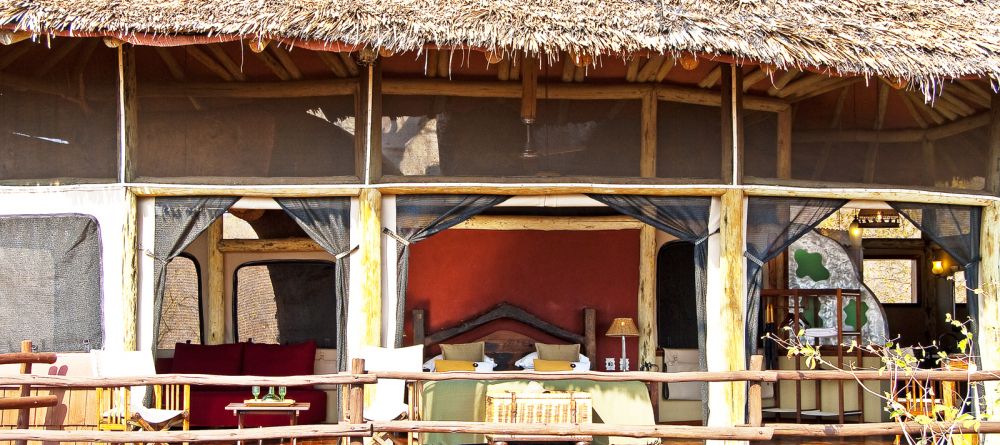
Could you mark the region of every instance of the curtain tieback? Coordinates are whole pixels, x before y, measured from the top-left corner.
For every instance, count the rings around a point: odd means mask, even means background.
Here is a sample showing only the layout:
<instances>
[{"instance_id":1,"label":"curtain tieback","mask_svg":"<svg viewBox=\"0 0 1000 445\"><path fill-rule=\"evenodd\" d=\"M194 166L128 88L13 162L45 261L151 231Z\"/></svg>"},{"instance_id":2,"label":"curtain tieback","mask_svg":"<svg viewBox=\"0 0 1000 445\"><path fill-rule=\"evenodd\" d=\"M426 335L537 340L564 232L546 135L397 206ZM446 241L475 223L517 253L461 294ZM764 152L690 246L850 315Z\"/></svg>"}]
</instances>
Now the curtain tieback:
<instances>
[{"instance_id":1,"label":"curtain tieback","mask_svg":"<svg viewBox=\"0 0 1000 445\"><path fill-rule=\"evenodd\" d=\"M155 255L153 251L149 249L144 249L143 254L162 264L168 263L172 258L164 257Z\"/></svg>"},{"instance_id":2,"label":"curtain tieback","mask_svg":"<svg viewBox=\"0 0 1000 445\"><path fill-rule=\"evenodd\" d=\"M338 261L349 256L359 250L359 245L355 245L355 246L348 250L337 254L333 257Z\"/></svg>"},{"instance_id":3,"label":"curtain tieback","mask_svg":"<svg viewBox=\"0 0 1000 445\"><path fill-rule=\"evenodd\" d=\"M383 233L393 238L404 246L408 246L411 242L395 232L387 228L383 228Z\"/></svg>"},{"instance_id":4,"label":"curtain tieback","mask_svg":"<svg viewBox=\"0 0 1000 445\"><path fill-rule=\"evenodd\" d=\"M719 229L716 229L715 231L705 235L697 239L693 242L694 245L698 245L704 242L714 235L720 233Z\"/></svg>"},{"instance_id":5,"label":"curtain tieback","mask_svg":"<svg viewBox=\"0 0 1000 445\"><path fill-rule=\"evenodd\" d=\"M966 264L962 266L963 270L967 270L981 261L981 258L975 258Z\"/></svg>"},{"instance_id":6,"label":"curtain tieback","mask_svg":"<svg viewBox=\"0 0 1000 445\"><path fill-rule=\"evenodd\" d=\"M756 264L760 267L763 267L765 263L748 252L744 251L743 255L752 262Z\"/></svg>"}]
</instances>

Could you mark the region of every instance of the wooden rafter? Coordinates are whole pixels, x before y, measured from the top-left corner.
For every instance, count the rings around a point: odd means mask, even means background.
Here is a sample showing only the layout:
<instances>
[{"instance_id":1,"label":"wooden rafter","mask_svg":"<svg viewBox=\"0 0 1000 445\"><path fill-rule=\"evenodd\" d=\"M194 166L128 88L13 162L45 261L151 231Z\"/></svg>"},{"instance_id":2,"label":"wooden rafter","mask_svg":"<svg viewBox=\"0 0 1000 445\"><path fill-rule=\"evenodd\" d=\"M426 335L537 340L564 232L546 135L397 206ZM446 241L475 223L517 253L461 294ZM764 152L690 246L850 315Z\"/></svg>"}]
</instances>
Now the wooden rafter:
<instances>
[{"instance_id":1,"label":"wooden rafter","mask_svg":"<svg viewBox=\"0 0 1000 445\"><path fill-rule=\"evenodd\" d=\"M233 81L234 79L227 69L196 45L189 45L184 47L188 55L200 63L217 76L226 81Z\"/></svg>"},{"instance_id":2,"label":"wooden rafter","mask_svg":"<svg viewBox=\"0 0 1000 445\"><path fill-rule=\"evenodd\" d=\"M760 67L745 76L742 87L744 92L746 92L754 85L758 83L768 76L768 71Z\"/></svg>"},{"instance_id":3,"label":"wooden rafter","mask_svg":"<svg viewBox=\"0 0 1000 445\"><path fill-rule=\"evenodd\" d=\"M356 61L351 57L351 53L345 52L338 52L337 54L341 59L351 78L352 77L357 77L360 72Z\"/></svg>"},{"instance_id":4,"label":"wooden rafter","mask_svg":"<svg viewBox=\"0 0 1000 445\"><path fill-rule=\"evenodd\" d=\"M666 55L659 54L648 59L648 60L637 73L636 78L636 82L647 82L655 79L655 76L659 69L666 59Z\"/></svg>"},{"instance_id":5,"label":"wooden rafter","mask_svg":"<svg viewBox=\"0 0 1000 445\"><path fill-rule=\"evenodd\" d=\"M65 43L64 43L52 51L34 71L34 75L37 77L41 77L47 74L67 56L71 53L74 48L81 43L82 39L72 39L66 39Z\"/></svg>"},{"instance_id":6,"label":"wooden rafter","mask_svg":"<svg viewBox=\"0 0 1000 445\"><path fill-rule=\"evenodd\" d=\"M505 81L509 79L510 74L511 56L504 56L497 65L497 76L499 81Z\"/></svg>"},{"instance_id":7,"label":"wooden rafter","mask_svg":"<svg viewBox=\"0 0 1000 445\"><path fill-rule=\"evenodd\" d=\"M432 78L437 77L438 64L437 60L439 51L435 49L428 49L425 56L425 76ZM509 73L504 73L505 76L509 75Z\"/></svg>"},{"instance_id":8,"label":"wooden rafter","mask_svg":"<svg viewBox=\"0 0 1000 445\"><path fill-rule=\"evenodd\" d=\"M946 119L933 109L925 104L921 98L918 98L917 94L911 91L905 91L901 90L900 93L905 98L920 112L925 115L929 121L939 125L944 123Z\"/></svg>"},{"instance_id":9,"label":"wooden rafter","mask_svg":"<svg viewBox=\"0 0 1000 445\"><path fill-rule=\"evenodd\" d=\"M185 73L171 53L170 50L164 47L154 47L158 55L164 63L168 71L173 79L178 82L183 82L186 78ZM188 98L192 105L197 110L202 110L203 108L198 99L189 96Z\"/></svg>"},{"instance_id":10,"label":"wooden rafter","mask_svg":"<svg viewBox=\"0 0 1000 445\"><path fill-rule=\"evenodd\" d=\"M848 88L844 88L839 95L836 103L834 107L834 112L829 125L829 130L836 130L840 125L842 113L850 90ZM814 180L820 178L827 164L831 153L834 147L834 141L827 140L824 145L820 158L817 162L812 177Z\"/></svg>"},{"instance_id":11,"label":"wooden rafter","mask_svg":"<svg viewBox=\"0 0 1000 445\"><path fill-rule=\"evenodd\" d=\"M699 83L699 87L704 88L711 88L715 86L719 81L722 75L722 68L724 64L720 63L703 78Z\"/></svg>"},{"instance_id":12,"label":"wooden rafter","mask_svg":"<svg viewBox=\"0 0 1000 445\"><path fill-rule=\"evenodd\" d=\"M779 91L786 87L788 84L798 77L802 72L796 69L791 69L780 76L774 81L772 85L768 90L768 95L773 96L778 95Z\"/></svg>"},{"instance_id":13,"label":"wooden rafter","mask_svg":"<svg viewBox=\"0 0 1000 445\"><path fill-rule=\"evenodd\" d=\"M510 58L509 71L508 78L515 81L520 79L521 73L521 61L523 60L523 56L517 53L513 53Z\"/></svg>"},{"instance_id":14,"label":"wooden rafter","mask_svg":"<svg viewBox=\"0 0 1000 445\"><path fill-rule=\"evenodd\" d=\"M981 96L965 86L967 84L956 82L946 86L945 88L954 95L968 102L970 102L982 109L986 109L990 108L990 98Z\"/></svg>"},{"instance_id":15,"label":"wooden rafter","mask_svg":"<svg viewBox=\"0 0 1000 445\"><path fill-rule=\"evenodd\" d=\"M984 99L990 101L992 97L991 92L985 88L975 81L969 80L961 80L957 82L965 88Z\"/></svg>"},{"instance_id":16,"label":"wooden rafter","mask_svg":"<svg viewBox=\"0 0 1000 445\"><path fill-rule=\"evenodd\" d=\"M626 82L634 82L636 81L640 65L642 61L642 58L638 56L632 56L628 63L626 73Z\"/></svg>"},{"instance_id":17,"label":"wooden rafter","mask_svg":"<svg viewBox=\"0 0 1000 445\"><path fill-rule=\"evenodd\" d=\"M795 95L801 94L831 78L829 76L818 74L812 74L806 76L787 85L779 90L776 95L781 98L786 98Z\"/></svg>"},{"instance_id":18,"label":"wooden rafter","mask_svg":"<svg viewBox=\"0 0 1000 445\"><path fill-rule=\"evenodd\" d=\"M340 58L331 53L323 51L316 51L314 52L325 65L333 72L336 77L341 78L348 77L348 73L346 68Z\"/></svg>"},{"instance_id":19,"label":"wooden rafter","mask_svg":"<svg viewBox=\"0 0 1000 445\"><path fill-rule=\"evenodd\" d=\"M90 39L85 42L78 55L76 63L72 72L72 78L77 81L81 105L84 111L89 111L89 107L86 100L86 93L85 72L94 52L100 44L100 41L96 39Z\"/></svg>"},{"instance_id":20,"label":"wooden rafter","mask_svg":"<svg viewBox=\"0 0 1000 445\"><path fill-rule=\"evenodd\" d=\"M280 62L269 52L266 49L258 53L253 53L268 69L280 79L284 81L291 80L291 76Z\"/></svg>"},{"instance_id":21,"label":"wooden rafter","mask_svg":"<svg viewBox=\"0 0 1000 445\"><path fill-rule=\"evenodd\" d=\"M662 82L668 75L672 70L676 64L676 60L671 56L667 56L667 57L661 65L656 74L655 78L656 82Z\"/></svg>"},{"instance_id":22,"label":"wooden rafter","mask_svg":"<svg viewBox=\"0 0 1000 445\"><path fill-rule=\"evenodd\" d=\"M239 81L245 81L246 77L240 68L229 56L225 51L220 44L208 44L207 47L212 54L230 74L235 79Z\"/></svg>"},{"instance_id":23,"label":"wooden rafter","mask_svg":"<svg viewBox=\"0 0 1000 445\"><path fill-rule=\"evenodd\" d=\"M815 89L796 96L791 100L792 103L796 103L843 88L848 88L853 84L862 82L865 78L857 77L852 77L848 78L834 78L820 85Z\"/></svg>"},{"instance_id":24,"label":"wooden rafter","mask_svg":"<svg viewBox=\"0 0 1000 445\"><path fill-rule=\"evenodd\" d=\"M439 77L444 78L451 78L451 72L452 58L454 54L454 50L445 51L440 49L438 57L438 64L437 73Z\"/></svg>"},{"instance_id":25,"label":"wooden rafter","mask_svg":"<svg viewBox=\"0 0 1000 445\"><path fill-rule=\"evenodd\" d=\"M898 90L897 93L908 112L918 126L925 129L929 126L926 120L918 111L914 105L903 90Z\"/></svg>"},{"instance_id":26,"label":"wooden rafter","mask_svg":"<svg viewBox=\"0 0 1000 445\"><path fill-rule=\"evenodd\" d=\"M301 79L302 75L301 71L294 62L290 54L285 50L276 44L269 47L271 51L280 64L284 67L286 71L292 79L297 80Z\"/></svg>"},{"instance_id":27,"label":"wooden rafter","mask_svg":"<svg viewBox=\"0 0 1000 445\"><path fill-rule=\"evenodd\" d=\"M582 82L585 80L586 72L587 67L575 67L573 80L575 81L573 82Z\"/></svg>"},{"instance_id":28,"label":"wooden rafter","mask_svg":"<svg viewBox=\"0 0 1000 445\"><path fill-rule=\"evenodd\" d=\"M948 90L943 90L939 98L952 105L957 113L963 117L971 115L975 113L975 109L964 102Z\"/></svg>"},{"instance_id":29,"label":"wooden rafter","mask_svg":"<svg viewBox=\"0 0 1000 445\"><path fill-rule=\"evenodd\" d=\"M576 67L572 62L570 53L566 52L562 52L562 62L561 80L564 82L573 82L574 80L575 69Z\"/></svg>"}]
</instances>

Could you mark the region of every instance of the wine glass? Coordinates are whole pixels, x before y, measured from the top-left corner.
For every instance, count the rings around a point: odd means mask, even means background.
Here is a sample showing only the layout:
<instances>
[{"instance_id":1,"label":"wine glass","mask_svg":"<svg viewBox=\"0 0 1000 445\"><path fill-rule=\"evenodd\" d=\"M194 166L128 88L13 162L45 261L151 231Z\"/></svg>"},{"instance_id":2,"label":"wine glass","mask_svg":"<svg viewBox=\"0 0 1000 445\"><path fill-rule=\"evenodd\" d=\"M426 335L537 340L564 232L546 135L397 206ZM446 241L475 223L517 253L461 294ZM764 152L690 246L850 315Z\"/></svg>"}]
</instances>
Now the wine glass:
<instances>
[{"instance_id":1,"label":"wine glass","mask_svg":"<svg viewBox=\"0 0 1000 445\"><path fill-rule=\"evenodd\" d=\"M279 400L284 400L287 393L287 387L285 386L279 386L278 389L278 394Z\"/></svg>"},{"instance_id":2,"label":"wine glass","mask_svg":"<svg viewBox=\"0 0 1000 445\"><path fill-rule=\"evenodd\" d=\"M261 392L261 387L259 386L252 386L251 391L254 400L259 400L259 396Z\"/></svg>"}]
</instances>

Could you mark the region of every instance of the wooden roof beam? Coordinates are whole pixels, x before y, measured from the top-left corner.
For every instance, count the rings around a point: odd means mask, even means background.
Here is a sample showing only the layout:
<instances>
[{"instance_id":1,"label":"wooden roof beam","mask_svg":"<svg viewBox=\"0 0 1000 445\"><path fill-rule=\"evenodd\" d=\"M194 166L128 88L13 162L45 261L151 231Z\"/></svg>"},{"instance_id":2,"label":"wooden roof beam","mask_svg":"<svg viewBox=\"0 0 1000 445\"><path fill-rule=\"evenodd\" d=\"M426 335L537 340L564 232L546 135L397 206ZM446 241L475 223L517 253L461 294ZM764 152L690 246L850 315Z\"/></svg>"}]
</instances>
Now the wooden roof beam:
<instances>
[{"instance_id":1,"label":"wooden roof beam","mask_svg":"<svg viewBox=\"0 0 1000 445\"><path fill-rule=\"evenodd\" d=\"M333 72L336 77L341 78L348 77L348 73L346 68L340 58L333 54L323 51L315 51L315 53L322 62Z\"/></svg>"},{"instance_id":2,"label":"wooden roof beam","mask_svg":"<svg viewBox=\"0 0 1000 445\"><path fill-rule=\"evenodd\" d=\"M920 114L912 102L907 96L904 90L898 90L897 93L909 114L917 125L921 128L925 129L929 126L925 118Z\"/></svg>"},{"instance_id":3,"label":"wooden roof beam","mask_svg":"<svg viewBox=\"0 0 1000 445\"><path fill-rule=\"evenodd\" d=\"M627 66L626 75L626 82L636 82L642 58L638 56L633 55L629 61Z\"/></svg>"},{"instance_id":4,"label":"wooden roof beam","mask_svg":"<svg viewBox=\"0 0 1000 445\"><path fill-rule=\"evenodd\" d=\"M234 78L227 69L196 45L189 45L184 47L188 55L200 63L221 79L227 81L233 81Z\"/></svg>"},{"instance_id":5,"label":"wooden roof beam","mask_svg":"<svg viewBox=\"0 0 1000 445\"><path fill-rule=\"evenodd\" d=\"M798 77L801 73L801 71L796 69L791 69L780 76L774 81L772 85L768 90L768 95L773 96L778 95L779 91L784 88L792 81Z\"/></svg>"},{"instance_id":6,"label":"wooden roof beam","mask_svg":"<svg viewBox=\"0 0 1000 445\"><path fill-rule=\"evenodd\" d=\"M806 76L801 79L787 85L779 90L776 95L781 98L785 98L802 93L830 78L831 77L819 74L812 74Z\"/></svg>"},{"instance_id":7,"label":"wooden roof beam","mask_svg":"<svg viewBox=\"0 0 1000 445\"><path fill-rule=\"evenodd\" d=\"M795 103L810 99L842 88L847 88L856 83L863 81L865 79L858 77L853 77L849 78L836 78L824 83L814 90L791 98L791 103Z\"/></svg>"},{"instance_id":8,"label":"wooden roof beam","mask_svg":"<svg viewBox=\"0 0 1000 445\"><path fill-rule=\"evenodd\" d=\"M575 67L574 74L573 78L574 82L582 82L585 80L586 72L586 66L578 66L580 67Z\"/></svg>"},{"instance_id":9,"label":"wooden roof beam","mask_svg":"<svg viewBox=\"0 0 1000 445\"><path fill-rule=\"evenodd\" d=\"M938 125L942 124L947 120L935 110L925 104L922 99L917 96L914 92L910 91L901 90L900 94L910 102L918 111L922 113L931 121Z\"/></svg>"},{"instance_id":10,"label":"wooden roof beam","mask_svg":"<svg viewBox=\"0 0 1000 445\"><path fill-rule=\"evenodd\" d=\"M221 64L230 74L235 79L239 81L245 81L246 77L240 68L229 56L222 47L221 45L216 43L207 45L209 50Z\"/></svg>"},{"instance_id":11,"label":"wooden roof beam","mask_svg":"<svg viewBox=\"0 0 1000 445\"><path fill-rule=\"evenodd\" d=\"M348 71L350 77L355 77L359 76L360 72L357 62L351 57L351 53L345 52L338 52L336 56L340 57L345 67Z\"/></svg>"},{"instance_id":12,"label":"wooden roof beam","mask_svg":"<svg viewBox=\"0 0 1000 445\"><path fill-rule=\"evenodd\" d=\"M743 85L742 86L744 92L746 92L754 85L760 82L765 79L768 75L768 71L762 66L753 71L744 77Z\"/></svg>"},{"instance_id":13,"label":"wooden roof beam","mask_svg":"<svg viewBox=\"0 0 1000 445\"><path fill-rule=\"evenodd\" d=\"M975 113L975 109L974 109L949 91L947 90L943 90L939 98L951 104L960 115L964 117Z\"/></svg>"},{"instance_id":14,"label":"wooden roof beam","mask_svg":"<svg viewBox=\"0 0 1000 445\"><path fill-rule=\"evenodd\" d=\"M291 80L291 75L277 59L270 53L265 50L258 53L253 53L267 68L281 80L286 81Z\"/></svg>"},{"instance_id":15,"label":"wooden roof beam","mask_svg":"<svg viewBox=\"0 0 1000 445\"><path fill-rule=\"evenodd\" d=\"M992 100L993 93L986 88L982 87L980 84L975 81L969 80L959 80L958 83L965 88L984 99L988 101Z\"/></svg>"},{"instance_id":16,"label":"wooden roof beam","mask_svg":"<svg viewBox=\"0 0 1000 445\"><path fill-rule=\"evenodd\" d=\"M577 67L572 63L571 56L569 52L562 52L562 65L561 78L562 82L574 82L574 75Z\"/></svg>"},{"instance_id":17,"label":"wooden roof beam","mask_svg":"<svg viewBox=\"0 0 1000 445\"><path fill-rule=\"evenodd\" d=\"M672 70L676 64L676 60L671 56L667 56L657 71L655 78L655 82L662 82L669 74Z\"/></svg>"},{"instance_id":18,"label":"wooden roof beam","mask_svg":"<svg viewBox=\"0 0 1000 445\"><path fill-rule=\"evenodd\" d=\"M637 74L636 79L637 82L648 82L654 80L659 69L666 59L665 55L660 54L652 57L644 64Z\"/></svg>"},{"instance_id":19,"label":"wooden roof beam","mask_svg":"<svg viewBox=\"0 0 1000 445\"><path fill-rule=\"evenodd\" d=\"M170 50L164 47L154 47L154 48L158 55L164 63L171 76L175 81L182 82L185 80L186 76L183 70L177 61L170 52ZM195 98L189 96L188 98L192 105L197 110L202 110L203 108L199 101Z\"/></svg>"},{"instance_id":20,"label":"wooden roof beam","mask_svg":"<svg viewBox=\"0 0 1000 445\"><path fill-rule=\"evenodd\" d=\"M724 64L720 63L701 80L698 85L702 88L711 88L715 86L719 81L721 77L722 73L722 68Z\"/></svg>"},{"instance_id":21,"label":"wooden roof beam","mask_svg":"<svg viewBox=\"0 0 1000 445\"><path fill-rule=\"evenodd\" d=\"M300 70L294 62L288 51L287 51L276 44L269 47L275 57L278 61L285 69L292 79L297 80L302 79L303 76Z\"/></svg>"},{"instance_id":22,"label":"wooden roof beam","mask_svg":"<svg viewBox=\"0 0 1000 445\"><path fill-rule=\"evenodd\" d=\"M71 53L74 48L81 43L82 39L69 38L71 39L66 39L65 43L61 45L51 52L48 55L34 71L34 75L37 77L41 77L45 75L67 56Z\"/></svg>"},{"instance_id":23,"label":"wooden roof beam","mask_svg":"<svg viewBox=\"0 0 1000 445\"><path fill-rule=\"evenodd\" d=\"M964 83L955 82L944 87L950 92L958 97L974 104L983 109L989 109L991 105L989 97L983 97L966 87Z\"/></svg>"},{"instance_id":24,"label":"wooden roof beam","mask_svg":"<svg viewBox=\"0 0 1000 445\"><path fill-rule=\"evenodd\" d=\"M440 50L438 53L438 62L437 75L441 78L451 78L451 72L452 58L454 54L454 50Z\"/></svg>"}]
</instances>

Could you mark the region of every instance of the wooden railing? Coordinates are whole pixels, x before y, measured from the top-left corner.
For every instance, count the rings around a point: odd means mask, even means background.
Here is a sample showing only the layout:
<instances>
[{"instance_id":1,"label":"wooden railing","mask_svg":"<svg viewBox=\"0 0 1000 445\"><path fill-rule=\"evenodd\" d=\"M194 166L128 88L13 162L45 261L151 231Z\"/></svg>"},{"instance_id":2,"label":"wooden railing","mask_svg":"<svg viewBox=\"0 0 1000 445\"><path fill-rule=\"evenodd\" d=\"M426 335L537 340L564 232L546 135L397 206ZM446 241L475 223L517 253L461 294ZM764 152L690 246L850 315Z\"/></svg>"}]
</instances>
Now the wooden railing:
<instances>
[{"instance_id":1,"label":"wooden railing","mask_svg":"<svg viewBox=\"0 0 1000 445\"><path fill-rule=\"evenodd\" d=\"M295 437L305 439L346 437L354 445L360 445L363 438L379 433L470 433L474 434L570 436L575 435L642 437L671 439L764 441L779 437L856 437L899 434L903 429L915 431L925 428L949 429L956 434L1000 433L1000 422L982 422L976 432L949 422L940 422L929 425L889 422L852 424L761 424L761 382L799 381L888 380L899 378L889 373L870 371L807 370L793 371L751 369L746 371L662 373L658 372L459 372L437 373L409 372L364 372L364 360L354 359L348 373L286 377L229 376L171 374L144 377L99 378L25 375L0 376L0 386L25 386L63 388L85 388L171 384L226 386L272 386L339 385L346 395L342 422L338 424L305 425L241 429L145 432L42 430L27 429L26 423L13 430L0 430L0 441L102 442L113 443L136 442L193 442L251 440ZM749 386L749 422L745 425L727 427L675 425L561 424L533 424L408 420L369 422L364 419L364 385L375 383L380 379L397 379L412 382L428 382L458 380L588 380L602 382L640 381L666 383L689 382L747 382ZM1000 371L956 371L918 370L904 377L932 381L997 381ZM759 368L761 360L754 356L751 365Z\"/></svg>"},{"instance_id":2,"label":"wooden railing","mask_svg":"<svg viewBox=\"0 0 1000 445\"><path fill-rule=\"evenodd\" d=\"M18 429L27 429L29 422L30 410L34 408L51 407L57 405L58 401L55 395L39 396L31 396L31 384L22 382L19 386L19 396L0 398L0 410L18 410L17 421L16 425ZM21 352L15 353L0 354L0 365L7 364L20 364L20 374L27 374L31 372L32 364L39 363L52 364L56 362L57 356L53 353L34 353L32 342L25 339L21 344ZM27 441L21 440L15 440L15 445L25 445Z\"/></svg>"}]
</instances>

